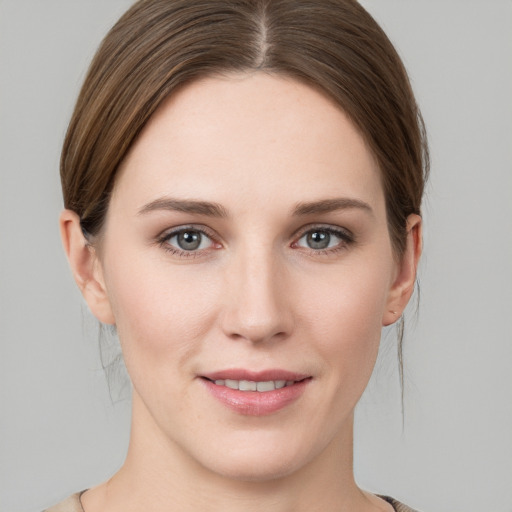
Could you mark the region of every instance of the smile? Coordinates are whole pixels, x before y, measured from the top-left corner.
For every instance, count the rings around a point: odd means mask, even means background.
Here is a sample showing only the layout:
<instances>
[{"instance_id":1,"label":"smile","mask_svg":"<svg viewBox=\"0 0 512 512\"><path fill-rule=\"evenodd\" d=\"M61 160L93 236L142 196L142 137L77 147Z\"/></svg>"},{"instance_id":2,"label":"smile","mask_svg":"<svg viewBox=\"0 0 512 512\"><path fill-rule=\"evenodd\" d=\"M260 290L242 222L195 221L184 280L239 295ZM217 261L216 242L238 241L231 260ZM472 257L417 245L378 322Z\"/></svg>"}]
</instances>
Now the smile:
<instances>
[{"instance_id":1,"label":"smile","mask_svg":"<svg viewBox=\"0 0 512 512\"><path fill-rule=\"evenodd\" d=\"M233 390L246 391L267 392L293 385L297 381L291 380L288 381L284 380L255 381L243 380L220 379L213 381L216 386L224 386Z\"/></svg>"},{"instance_id":2,"label":"smile","mask_svg":"<svg viewBox=\"0 0 512 512\"><path fill-rule=\"evenodd\" d=\"M312 376L281 370L271 370L256 372L241 369L220 371L201 376L201 379L209 393L219 402L234 412L246 416L263 416L275 413L290 406L302 396L312 381Z\"/></svg>"}]
</instances>

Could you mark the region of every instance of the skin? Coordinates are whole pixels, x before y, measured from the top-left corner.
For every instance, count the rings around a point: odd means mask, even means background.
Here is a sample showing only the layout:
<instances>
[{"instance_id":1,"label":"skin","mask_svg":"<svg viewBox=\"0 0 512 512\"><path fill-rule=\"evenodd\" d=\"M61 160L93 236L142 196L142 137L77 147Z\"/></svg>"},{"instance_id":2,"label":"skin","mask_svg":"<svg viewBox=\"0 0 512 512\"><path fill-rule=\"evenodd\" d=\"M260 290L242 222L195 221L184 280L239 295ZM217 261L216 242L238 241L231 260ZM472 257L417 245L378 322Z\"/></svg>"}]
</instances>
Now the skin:
<instances>
[{"instance_id":1,"label":"skin","mask_svg":"<svg viewBox=\"0 0 512 512\"><path fill-rule=\"evenodd\" d=\"M100 321L116 325L133 387L133 418L129 452L123 468L108 482L82 495L84 511L177 510L359 511L392 510L388 503L357 488L352 471L353 411L370 377L377 354L382 326L396 322L411 296L421 245L421 218L409 216L406 253L397 261L390 239L378 166L360 134L344 113L320 92L290 79L257 73L204 79L179 90L158 109L123 162L114 187L103 232L92 249L84 241L76 214L66 209L60 217L62 235L73 273L91 310ZM303 394L292 404L272 414L251 417L231 410L207 393L200 374L228 368L262 369L279 368L312 376ZM200 250L176 254L177 238L163 236L182 226L206 231ZM223 216L157 207L170 199L211 202L221 206ZM324 250L310 247L307 235L319 230L341 230ZM298 205L342 198L342 208L296 213Z\"/></svg>"}]
</instances>

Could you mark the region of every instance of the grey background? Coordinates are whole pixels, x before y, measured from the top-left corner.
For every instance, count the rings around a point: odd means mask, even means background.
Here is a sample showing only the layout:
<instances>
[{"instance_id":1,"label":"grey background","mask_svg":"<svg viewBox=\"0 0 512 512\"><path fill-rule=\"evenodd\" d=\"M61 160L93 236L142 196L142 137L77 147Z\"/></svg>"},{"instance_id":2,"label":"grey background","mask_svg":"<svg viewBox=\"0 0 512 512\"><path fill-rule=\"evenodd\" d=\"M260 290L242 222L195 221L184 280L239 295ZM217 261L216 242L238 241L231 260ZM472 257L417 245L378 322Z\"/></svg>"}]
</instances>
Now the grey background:
<instances>
[{"instance_id":1,"label":"grey background","mask_svg":"<svg viewBox=\"0 0 512 512\"><path fill-rule=\"evenodd\" d=\"M388 493L426 512L512 511L512 204L511 198L512 134L512 2L508 0L366 0L362 2L379 21L398 48L408 68L428 127L432 154L432 175L424 208L426 249L421 266L421 304L418 318L410 311L405 357L407 383L404 429L402 423L393 331L384 335L380 360L357 414L355 471L360 484L370 490ZM104 33L131 2L127 0L0 0L0 511L37 511L73 492L106 479L122 462L128 437L130 403L113 386L114 406L99 362L97 329L75 288L60 245L57 223L61 202L58 174L59 150L74 101L90 58Z\"/></svg>"}]
</instances>

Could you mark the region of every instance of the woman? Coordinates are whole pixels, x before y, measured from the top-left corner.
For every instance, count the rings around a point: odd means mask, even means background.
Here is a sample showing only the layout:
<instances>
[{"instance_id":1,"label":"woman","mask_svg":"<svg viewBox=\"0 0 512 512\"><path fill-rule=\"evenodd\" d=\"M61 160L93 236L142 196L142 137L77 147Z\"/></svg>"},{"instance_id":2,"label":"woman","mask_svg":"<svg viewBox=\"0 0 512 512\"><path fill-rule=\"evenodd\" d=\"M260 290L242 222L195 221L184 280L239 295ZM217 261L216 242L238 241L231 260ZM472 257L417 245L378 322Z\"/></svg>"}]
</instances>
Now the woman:
<instances>
[{"instance_id":1,"label":"woman","mask_svg":"<svg viewBox=\"0 0 512 512\"><path fill-rule=\"evenodd\" d=\"M412 510L391 498L379 497L359 489L352 474L353 411L370 377L377 354L382 327L399 321L413 291L421 246L420 206L428 160L421 119L404 68L388 39L364 9L354 1L203 1L149 0L136 3L106 36L87 75L63 147L61 173L65 205L60 221L62 239L75 279L89 307L99 321L116 327L133 387L132 430L127 458L121 470L105 483L74 496L50 511L181 510L300 510L403 511Z\"/></svg>"}]
</instances>

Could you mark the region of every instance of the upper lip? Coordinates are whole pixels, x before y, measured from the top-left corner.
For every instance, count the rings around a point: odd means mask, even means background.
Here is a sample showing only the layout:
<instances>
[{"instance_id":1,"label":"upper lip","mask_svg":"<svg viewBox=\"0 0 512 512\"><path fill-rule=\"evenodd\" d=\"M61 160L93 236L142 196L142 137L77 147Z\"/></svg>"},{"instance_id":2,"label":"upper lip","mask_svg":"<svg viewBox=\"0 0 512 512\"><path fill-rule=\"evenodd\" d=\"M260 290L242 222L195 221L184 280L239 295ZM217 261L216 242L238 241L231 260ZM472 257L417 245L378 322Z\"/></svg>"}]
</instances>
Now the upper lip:
<instances>
[{"instance_id":1,"label":"upper lip","mask_svg":"<svg viewBox=\"0 0 512 512\"><path fill-rule=\"evenodd\" d=\"M309 375L290 371L281 369L270 369L258 371L254 371L245 369L226 369L200 375L202 377L213 381L218 380L227 380L225 379L241 381L242 380L258 382L273 381L281 380L288 381L301 381L311 376Z\"/></svg>"}]
</instances>

